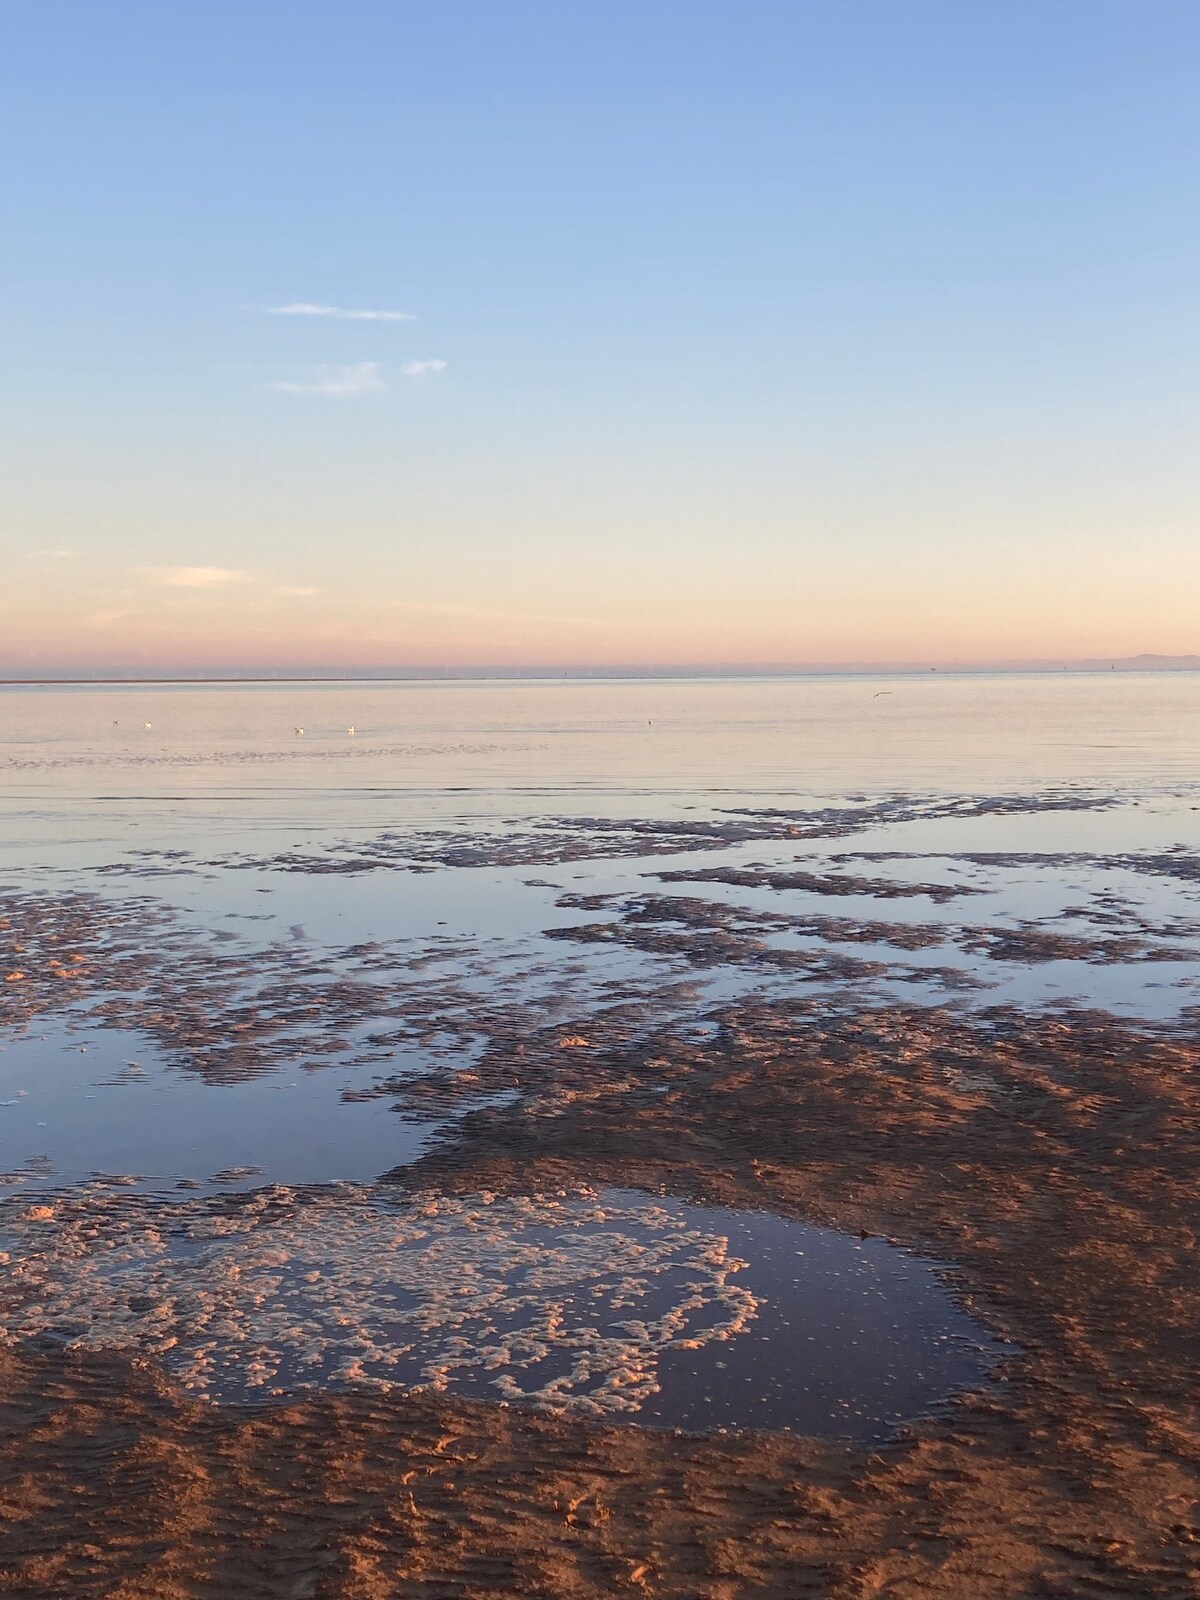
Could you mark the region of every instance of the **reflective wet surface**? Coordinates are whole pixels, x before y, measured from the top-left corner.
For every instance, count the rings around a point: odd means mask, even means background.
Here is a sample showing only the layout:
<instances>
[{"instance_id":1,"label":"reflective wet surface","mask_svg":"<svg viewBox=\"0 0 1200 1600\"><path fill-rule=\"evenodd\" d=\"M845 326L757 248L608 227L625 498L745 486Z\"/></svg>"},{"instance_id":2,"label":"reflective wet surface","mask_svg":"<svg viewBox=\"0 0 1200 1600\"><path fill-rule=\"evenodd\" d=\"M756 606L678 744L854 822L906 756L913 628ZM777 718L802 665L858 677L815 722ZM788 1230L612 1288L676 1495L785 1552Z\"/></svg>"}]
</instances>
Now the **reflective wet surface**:
<instances>
[{"instance_id":1,"label":"reflective wet surface","mask_svg":"<svg viewBox=\"0 0 1200 1600\"><path fill-rule=\"evenodd\" d=\"M211 1400L243 1402L329 1385L415 1386L691 1430L758 1427L871 1439L984 1377L1002 1352L952 1300L931 1265L891 1246L763 1214L693 1206L628 1190L523 1197L404 1195L350 1186L313 1193L266 1188L240 1201L163 1204L124 1200L102 1181L82 1193L0 1205L0 1239L6 1251L9 1334L159 1355L188 1388Z\"/></svg>"},{"instance_id":2,"label":"reflective wet surface","mask_svg":"<svg viewBox=\"0 0 1200 1600\"><path fill-rule=\"evenodd\" d=\"M588 1057L666 1029L679 1041L716 1035L730 1002L816 995L828 1006L1092 1007L1173 1025L1200 1002L1200 857L1192 760L1200 719L1196 679L951 678L687 684L447 685L0 691L0 767L7 797L0 839L0 1169L21 1281L39 1292L5 1289L9 1333L145 1343L200 1284L213 1309L203 1326L184 1317L162 1359L211 1399L239 1401L304 1383L440 1383L501 1400L583 1408L660 1426L783 1428L871 1437L985 1377L998 1354L931 1265L891 1247L755 1212L730 1212L639 1192L488 1201L485 1227L443 1195L431 1258L406 1200L378 1181L446 1151L481 1114L551 1119L588 1096ZM433 1310L426 1283L436 1261L468 1302L481 1282L505 1287L457 1323ZM648 1118L672 1071L649 1067L628 1085L629 1116ZM562 1073L525 1081L520 1054L530 1042L561 1053ZM198 1244L219 1206L235 1207L226 1245ZM544 1278L535 1291L510 1276L516 1259ZM43 1327L28 1306L58 1306ZM260 1350L248 1383L245 1340Z\"/></svg>"}]
</instances>

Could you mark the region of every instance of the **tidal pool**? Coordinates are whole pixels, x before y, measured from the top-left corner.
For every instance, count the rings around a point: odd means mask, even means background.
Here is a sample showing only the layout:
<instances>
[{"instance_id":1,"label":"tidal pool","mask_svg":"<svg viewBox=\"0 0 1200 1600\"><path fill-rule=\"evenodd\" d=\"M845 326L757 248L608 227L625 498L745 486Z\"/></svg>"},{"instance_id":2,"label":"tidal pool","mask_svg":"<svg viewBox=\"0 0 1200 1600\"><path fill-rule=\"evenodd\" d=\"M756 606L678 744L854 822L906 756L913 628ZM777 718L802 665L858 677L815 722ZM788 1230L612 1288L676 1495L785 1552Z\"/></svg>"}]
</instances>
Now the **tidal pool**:
<instances>
[{"instance_id":1,"label":"tidal pool","mask_svg":"<svg viewBox=\"0 0 1200 1600\"><path fill-rule=\"evenodd\" d=\"M383 1074L376 1065L282 1059L262 1076L217 1085L168 1064L150 1040L122 1030L59 1026L16 1037L0 1048L0 1184L32 1193L105 1178L145 1190L254 1187L266 1183L299 1184L370 1180L415 1158L427 1142L430 1128L393 1113L391 1098L348 1098L371 1094ZM400 1069L400 1052L388 1051L388 1070Z\"/></svg>"},{"instance_id":2,"label":"tidal pool","mask_svg":"<svg viewBox=\"0 0 1200 1600\"><path fill-rule=\"evenodd\" d=\"M119 1349L157 1357L193 1394L219 1403L248 1403L330 1386L412 1387L557 1410L600 1419L693 1430L763 1428L872 1441L985 1378L1001 1349L955 1301L931 1264L879 1240L863 1240L770 1215L703 1207L620 1189L532 1196L400 1194L386 1186L336 1185L319 1191L266 1187L244 1196L179 1202L93 1190L0 1202L5 1339L46 1338L72 1346Z\"/></svg>"}]
</instances>

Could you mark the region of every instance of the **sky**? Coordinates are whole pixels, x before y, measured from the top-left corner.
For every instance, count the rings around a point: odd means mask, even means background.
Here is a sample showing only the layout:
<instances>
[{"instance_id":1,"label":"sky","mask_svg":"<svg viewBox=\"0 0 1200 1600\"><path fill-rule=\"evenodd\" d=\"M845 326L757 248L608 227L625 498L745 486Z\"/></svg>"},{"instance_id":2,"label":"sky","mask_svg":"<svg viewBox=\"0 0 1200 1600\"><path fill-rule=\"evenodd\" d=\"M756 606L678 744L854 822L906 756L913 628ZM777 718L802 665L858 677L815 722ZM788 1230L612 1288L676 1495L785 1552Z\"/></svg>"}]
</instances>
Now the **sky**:
<instances>
[{"instance_id":1,"label":"sky","mask_svg":"<svg viewBox=\"0 0 1200 1600\"><path fill-rule=\"evenodd\" d=\"M8 0L1 107L0 668L814 664L1008 660L1200 651L1200 211L1200 6L1185 0L413 0Z\"/></svg>"}]
</instances>

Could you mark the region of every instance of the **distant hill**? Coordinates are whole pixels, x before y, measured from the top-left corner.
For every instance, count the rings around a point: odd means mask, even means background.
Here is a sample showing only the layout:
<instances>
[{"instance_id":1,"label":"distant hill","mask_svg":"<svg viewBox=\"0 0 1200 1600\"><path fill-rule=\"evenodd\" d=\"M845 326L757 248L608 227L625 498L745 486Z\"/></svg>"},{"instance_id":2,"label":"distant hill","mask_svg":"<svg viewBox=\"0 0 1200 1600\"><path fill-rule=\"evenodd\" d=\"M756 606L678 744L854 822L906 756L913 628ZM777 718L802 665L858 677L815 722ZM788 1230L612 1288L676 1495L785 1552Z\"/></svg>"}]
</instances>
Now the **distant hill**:
<instances>
[{"instance_id":1,"label":"distant hill","mask_svg":"<svg viewBox=\"0 0 1200 1600\"><path fill-rule=\"evenodd\" d=\"M155 671L144 668L32 668L0 665L0 683L51 683L72 684L271 682L403 681L493 679L511 680L616 679L692 679L805 676L863 676L941 672L948 673L1149 672L1176 671L1200 672L1200 654L1167 655L1146 652L1131 656L1106 658L936 662L760 663L665 665L627 664L511 667L507 666L393 666L389 667L291 666L271 670L260 667L164 668Z\"/></svg>"},{"instance_id":2,"label":"distant hill","mask_svg":"<svg viewBox=\"0 0 1200 1600\"><path fill-rule=\"evenodd\" d=\"M1080 670L1101 670L1114 668L1121 671L1200 670L1200 655L1195 654L1179 655L1165 655L1149 653L1142 653L1134 656L1107 661L1102 659L1080 662L1075 664Z\"/></svg>"}]
</instances>

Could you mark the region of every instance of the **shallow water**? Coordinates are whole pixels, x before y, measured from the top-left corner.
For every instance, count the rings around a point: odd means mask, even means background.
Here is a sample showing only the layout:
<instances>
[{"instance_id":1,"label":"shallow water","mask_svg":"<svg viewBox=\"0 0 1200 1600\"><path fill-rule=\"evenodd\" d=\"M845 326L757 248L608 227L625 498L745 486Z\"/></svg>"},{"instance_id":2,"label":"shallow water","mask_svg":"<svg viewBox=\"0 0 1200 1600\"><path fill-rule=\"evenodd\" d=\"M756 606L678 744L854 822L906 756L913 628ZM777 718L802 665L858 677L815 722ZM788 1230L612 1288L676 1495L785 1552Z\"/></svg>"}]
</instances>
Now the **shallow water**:
<instances>
[{"instance_id":1,"label":"shallow water","mask_svg":"<svg viewBox=\"0 0 1200 1600\"><path fill-rule=\"evenodd\" d=\"M1200 678L1190 675L926 676L709 682L18 688L0 690L0 885L8 915L0 1057L0 1169L16 1204L80 1194L109 1206L198 1203L278 1185L372 1184L454 1135L459 1117L523 1094L472 1076L483 1049L551 1029L635 1038L641 1028L705 1029L728 1000L816 993L842 1004L1093 1006L1170 1023L1200 1003L1200 872L1197 849ZM620 1202L630 1240L666 1213L741 1256L757 1304L752 1327L697 1351L656 1350L658 1380L627 1414L667 1426L773 1426L868 1436L983 1374L987 1345L930 1268L875 1240L864 1244L778 1220L628 1196Z\"/></svg>"},{"instance_id":2,"label":"shallow water","mask_svg":"<svg viewBox=\"0 0 1200 1600\"><path fill-rule=\"evenodd\" d=\"M930 1264L877 1240L863 1240L763 1214L702 1207L623 1190L525 1198L402 1196L350 1186L303 1197L264 1189L268 1210L185 1203L124 1206L98 1184L76 1199L0 1206L0 1234L10 1278L27 1292L27 1305L12 1314L11 1332L83 1345L121 1344L161 1358L189 1389L209 1400L243 1403L319 1386L410 1386L688 1430L754 1427L871 1439L982 1379L1001 1352L952 1301Z\"/></svg>"},{"instance_id":3,"label":"shallow water","mask_svg":"<svg viewBox=\"0 0 1200 1600\"><path fill-rule=\"evenodd\" d=\"M1139 786L1192 782L1200 724L1200 676L1190 673L1018 674L940 673L741 680L386 682L254 685L11 686L4 689L4 762L26 792L59 797L67 785L81 793L198 794L238 787L281 794L314 788L460 791L465 815L496 789L567 794L579 808L588 792L675 794L843 793L903 787L987 793L1058 784Z\"/></svg>"},{"instance_id":4,"label":"shallow water","mask_svg":"<svg viewBox=\"0 0 1200 1600\"><path fill-rule=\"evenodd\" d=\"M6 1044L0 1062L5 1098L0 1106L9 1184L25 1193L46 1192L100 1178L120 1179L123 1186L156 1193L180 1188L242 1190L264 1183L302 1184L369 1180L420 1153L429 1131L394 1114L389 1099L341 1102L341 1092L373 1088L385 1074L374 1067L329 1065L316 1070L300 1065L223 1085L217 1091L200 1076L173 1071L145 1038L121 1032L63 1028L17 1037Z\"/></svg>"}]
</instances>

